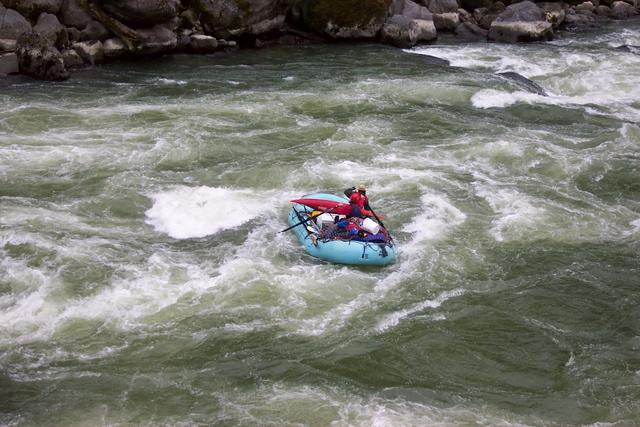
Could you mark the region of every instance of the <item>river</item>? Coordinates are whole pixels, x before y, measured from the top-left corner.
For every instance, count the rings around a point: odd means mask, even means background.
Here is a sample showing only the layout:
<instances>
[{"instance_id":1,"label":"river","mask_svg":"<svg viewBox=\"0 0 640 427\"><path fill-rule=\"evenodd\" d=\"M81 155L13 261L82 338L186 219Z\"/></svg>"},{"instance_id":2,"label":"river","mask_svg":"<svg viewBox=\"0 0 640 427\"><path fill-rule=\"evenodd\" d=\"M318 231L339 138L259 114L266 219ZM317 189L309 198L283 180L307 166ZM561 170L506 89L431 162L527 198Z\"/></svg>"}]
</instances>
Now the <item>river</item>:
<instances>
[{"instance_id":1,"label":"river","mask_svg":"<svg viewBox=\"0 0 640 427\"><path fill-rule=\"evenodd\" d=\"M640 22L629 21L589 33L562 34L553 42L523 45L465 44L443 36L436 44L401 50L370 44L290 46L209 56L176 56L115 63L76 72L68 82L45 83L18 76L0 79L0 424L6 425L453 426L623 426L640 424L640 60ZM282 233L291 199L319 190L336 192L365 181L372 208L382 214L400 249L397 263L387 268L357 268L327 264L306 255L292 233ZM501 72L516 72L543 88L546 96L531 90L524 79L509 78ZM451 62L442 66L432 56Z\"/></svg>"}]
</instances>

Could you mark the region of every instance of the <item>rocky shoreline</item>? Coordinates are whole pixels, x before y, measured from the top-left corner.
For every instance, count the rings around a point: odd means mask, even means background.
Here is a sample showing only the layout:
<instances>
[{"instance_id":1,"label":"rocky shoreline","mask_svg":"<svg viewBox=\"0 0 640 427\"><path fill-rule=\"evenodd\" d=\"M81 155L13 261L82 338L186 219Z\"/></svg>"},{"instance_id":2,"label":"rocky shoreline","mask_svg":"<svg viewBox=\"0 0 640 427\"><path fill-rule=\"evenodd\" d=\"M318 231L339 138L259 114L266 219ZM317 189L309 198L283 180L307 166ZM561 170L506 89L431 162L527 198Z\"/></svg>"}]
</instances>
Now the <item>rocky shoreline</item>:
<instances>
[{"instance_id":1,"label":"rocky shoreline","mask_svg":"<svg viewBox=\"0 0 640 427\"><path fill-rule=\"evenodd\" d=\"M271 44L290 44L327 42L345 40L367 40L380 42L403 48L436 40L439 34L448 32L466 40L505 42L510 43L550 40L558 29L578 30L596 28L602 21L627 19L640 13L640 0L577 0L535 3L529 0L513 3L507 0L205 0L0 0L0 76L19 73L46 80L61 80L69 78L70 70L126 57L177 53L207 54L243 47L260 47Z\"/></svg>"}]
</instances>

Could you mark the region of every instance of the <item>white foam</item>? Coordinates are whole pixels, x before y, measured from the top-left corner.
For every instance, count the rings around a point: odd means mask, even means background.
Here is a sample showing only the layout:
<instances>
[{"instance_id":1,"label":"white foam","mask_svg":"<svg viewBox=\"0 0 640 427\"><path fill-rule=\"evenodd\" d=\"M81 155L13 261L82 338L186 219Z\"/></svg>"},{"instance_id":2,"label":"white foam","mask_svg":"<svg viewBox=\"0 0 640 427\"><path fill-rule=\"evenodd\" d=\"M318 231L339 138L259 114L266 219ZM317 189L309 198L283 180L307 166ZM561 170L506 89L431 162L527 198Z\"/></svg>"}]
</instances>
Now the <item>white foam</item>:
<instances>
[{"instance_id":1,"label":"white foam","mask_svg":"<svg viewBox=\"0 0 640 427\"><path fill-rule=\"evenodd\" d=\"M446 301L452 298L460 296L466 293L464 289L459 288L454 290L443 292L435 298L430 300L429 299L414 305L405 309L400 310L385 316L378 324L375 329L379 332L383 332L398 325L404 319L414 314L422 311L428 308L436 308L441 306Z\"/></svg>"},{"instance_id":2,"label":"white foam","mask_svg":"<svg viewBox=\"0 0 640 427\"><path fill-rule=\"evenodd\" d=\"M443 195L432 193L428 193L421 196L421 205L420 214L415 217L413 221L403 226L403 231L407 232L412 234L412 242L414 245L427 240L432 240L441 237L448 231L464 222L466 218L465 214L457 208Z\"/></svg>"},{"instance_id":3,"label":"white foam","mask_svg":"<svg viewBox=\"0 0 640 427\"><path fill-rule=\"evenodd\" d=\"M223 230L237 227L259 216L264 214L265 209L269 209L269 201L257 195L255 191L249 190L208 187L192 187L180 186L167 191L154 194L149 197L154 201L153 205L146 213L147 223L153 226L156 231L164 233L176 239L198 238L214 234Z\"/></svg>"}]
</instances>

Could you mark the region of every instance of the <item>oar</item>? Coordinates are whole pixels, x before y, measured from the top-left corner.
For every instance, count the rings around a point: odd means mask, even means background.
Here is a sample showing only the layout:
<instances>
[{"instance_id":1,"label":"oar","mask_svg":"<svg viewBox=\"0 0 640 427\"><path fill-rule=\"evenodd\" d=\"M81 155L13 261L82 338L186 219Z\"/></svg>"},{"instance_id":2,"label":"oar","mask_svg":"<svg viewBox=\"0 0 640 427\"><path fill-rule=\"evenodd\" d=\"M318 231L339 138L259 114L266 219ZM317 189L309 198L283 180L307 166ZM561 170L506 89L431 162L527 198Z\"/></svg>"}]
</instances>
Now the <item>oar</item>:
<instances>
[{"instance_id":1,"label":"oar","mask_svg":"<svg viewBox=\"0 0 640 427\"><path fill-rule=\"evenodd\" d=\"M369 208L369 209L373 215L376 220L377 220L380 225L386 229L386 227L382 221L370 207Z\"/></svg>"},{"instance_id":2,"label":"oar","mask_svg":"<svg viewBox=\"0 0 640 427\"><path fill-rule=\"evenodd\" d=\"M285 232L294 228L309 221L314 218L312 216L308 216L308 218L300 222L285 229L280 231L281 232ZM325 213L329 213L336 209L337 208L343 205L345 203L339 203L339 204L324 212Z\"/></svg>"}]
</instances>

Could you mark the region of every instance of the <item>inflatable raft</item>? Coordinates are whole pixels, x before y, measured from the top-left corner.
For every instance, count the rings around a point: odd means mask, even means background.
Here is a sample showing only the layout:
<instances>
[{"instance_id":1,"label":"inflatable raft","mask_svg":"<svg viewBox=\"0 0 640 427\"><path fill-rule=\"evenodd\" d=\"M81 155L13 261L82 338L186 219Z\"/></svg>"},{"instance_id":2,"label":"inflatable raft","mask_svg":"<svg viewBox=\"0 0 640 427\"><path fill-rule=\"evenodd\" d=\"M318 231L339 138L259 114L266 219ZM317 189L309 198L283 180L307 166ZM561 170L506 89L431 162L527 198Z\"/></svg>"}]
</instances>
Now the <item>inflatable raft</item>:
<instances>
[{"instance_id":1,"label":"inflatable raft","mask_svg":"<svg viewBox=\"0 0 640 427\"><path fill-rule=\"evenodd\" d=\"M340 216L336 219L330 212L319 215L320 211L315 210L311 207L295 202L288 216L288 222L291 227L313 216L311 220L292 228L292 230L304 247L307 253L322 260L341 264L383 266L395 262L397 254L395 245L392 239L384 228L376 223L371 227L374 221L370 219L365 220L371 233L361 232L356 235L345 237L343 233L336 233L338 225L333 221L326 221L327 216L332 216L335 221L340 220ZM335 202L336 205L349 202L346 198L326 193L317 193L303 197L310 199L320 199Z\"/></svg>"}]
</instances>

